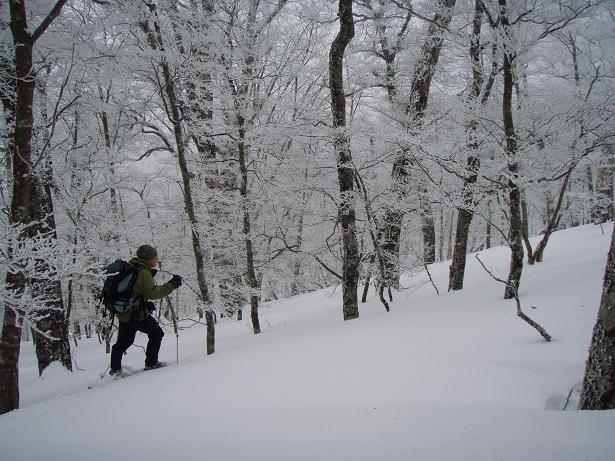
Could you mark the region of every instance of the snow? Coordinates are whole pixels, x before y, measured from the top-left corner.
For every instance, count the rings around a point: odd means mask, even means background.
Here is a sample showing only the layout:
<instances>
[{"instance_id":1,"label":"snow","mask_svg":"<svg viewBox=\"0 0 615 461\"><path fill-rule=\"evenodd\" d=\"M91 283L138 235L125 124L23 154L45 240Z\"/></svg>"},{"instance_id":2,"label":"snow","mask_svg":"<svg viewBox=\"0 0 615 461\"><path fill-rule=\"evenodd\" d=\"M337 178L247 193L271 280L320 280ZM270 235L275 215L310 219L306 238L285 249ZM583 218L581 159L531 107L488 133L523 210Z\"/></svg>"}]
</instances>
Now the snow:
<instances>
[{"instance_id":1,"label":"snow","mask_svg":"<svg viewBox=\"0 0 615 461\"><path fill-rule=\"evenodd\" d=\"M543 263L525 267L520 292L523 309L555 338L549 344L516 315L516 305L502 298L503 286L487 275L473 256L469 256L465 288L460 292L446 293L448 262L435 264L429 269L441 294L437 295L425 274L403 279L406 289L397 294L388 314L374 294L360 308L360 319L342 322L340 290L329 289L263 305L261 311L262 334L252 336L248 322L223 321L216 326L217 353L206 358L203 325L180 331L179 343L180 365L175 364L175 336L168 327L160 357L172 365L115 381L97 378L109 362L97 340L82 341L74 351L78 371L70 373L55 365L39 379L32 344L23 344L20 367L21 409L0 416L0 460L155 460L180 459L239 460L487 460L614 460L615 411L585 412L574 410L600 297L611 227L589 226L557 232L551 239ZM498 277L507 278L509 250L501 247L481 252L480 258ZM144 352L133 346L123 360L126 366L141 369ZM144 346L147 338L139 333L136 345Z\"/></svg>"}]
</instances>

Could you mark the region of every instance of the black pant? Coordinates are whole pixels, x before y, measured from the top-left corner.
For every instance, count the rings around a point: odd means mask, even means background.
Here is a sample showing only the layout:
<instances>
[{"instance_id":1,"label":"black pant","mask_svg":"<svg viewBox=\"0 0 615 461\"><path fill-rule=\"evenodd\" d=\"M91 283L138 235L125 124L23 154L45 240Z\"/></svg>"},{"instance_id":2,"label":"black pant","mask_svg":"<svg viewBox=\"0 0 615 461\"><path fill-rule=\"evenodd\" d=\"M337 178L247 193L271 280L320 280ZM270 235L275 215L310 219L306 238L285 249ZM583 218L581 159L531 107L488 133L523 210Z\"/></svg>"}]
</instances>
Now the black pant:
<instances>
[{"instance_id":1,"label":"black pant","mask_svg":"<svg viewBox=\"0 0 615 461\"><path fill-rule=\"evenodd\" d=\"M120 370L122 357L128 348L133 344L137 331L140 331L148 335L148 341L146 351L145 365L150 366L158 363L158 355L164 333L155 319L151 316L147 316L143 321L138 321L132 318L130 322L119 322L117 341L112 348L111 355L111 370Z\"/></svg>"}]
</instances>

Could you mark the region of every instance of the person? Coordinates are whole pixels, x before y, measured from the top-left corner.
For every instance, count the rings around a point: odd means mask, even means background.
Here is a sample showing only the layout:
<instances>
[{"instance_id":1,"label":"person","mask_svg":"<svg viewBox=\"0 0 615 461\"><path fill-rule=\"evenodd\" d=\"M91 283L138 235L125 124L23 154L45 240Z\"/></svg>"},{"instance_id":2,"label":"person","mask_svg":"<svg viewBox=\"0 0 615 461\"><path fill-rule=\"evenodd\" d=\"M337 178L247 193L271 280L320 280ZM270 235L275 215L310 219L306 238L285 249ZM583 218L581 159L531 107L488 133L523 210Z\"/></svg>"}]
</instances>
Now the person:
<instances>
[{"instance_id":1,"label":"person","mask_svg":"<svg viewBox=\"0 0 615 461\"><path fill-rule=\"evenodd\" d=\"M138 330L148 335L148 341L146 349L145 369L154 369L166 365L158 360L158 356L164 332L151 314L155 310L155 306L150 300L160 299L168 295L174 290L181 286L182 280L179 275L175 275L163 285L157 286L153 279L157 272L155 268L158 262L158 255L156 249L149 245L142 245L137 249L136 257L128 262L139 269L132 292L133 298L140 300L137 309L118 315L119 322L117 339L112 348L110 370L110 375L121 375L121 361L124 353L133 343Z\"/></svg>"}]
</instances>

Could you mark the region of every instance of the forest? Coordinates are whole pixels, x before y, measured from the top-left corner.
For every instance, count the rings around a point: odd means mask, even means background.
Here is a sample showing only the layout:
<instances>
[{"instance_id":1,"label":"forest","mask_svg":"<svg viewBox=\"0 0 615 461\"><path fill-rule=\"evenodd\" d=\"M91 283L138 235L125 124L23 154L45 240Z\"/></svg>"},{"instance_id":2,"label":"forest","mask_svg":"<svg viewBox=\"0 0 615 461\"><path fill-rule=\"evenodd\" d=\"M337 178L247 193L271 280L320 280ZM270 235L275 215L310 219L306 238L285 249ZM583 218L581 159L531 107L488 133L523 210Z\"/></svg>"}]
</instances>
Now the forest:
<instances>
[{"instance_id":1,"label":"forest","mask_svg":"<svg viewBox=\"0 0 615 461\"><path fill-rule=\"evenodd\" d=\"M159 279L180 273L185 283L180 294L157 304L158 316L204 326L204 352L215 354L217 323L248 318L254 335L261 332L259 304L334 286L341 290L340 321L358 318L367 293L376 293L384 311L393 311L406 274L427 273L434 262L450 260L448 291L463 290L467 254L501 245L510 247L510 270L500 296L518 301L524 266L540 264L549 252L549 238L557 230L614 219L615 140L615 8L606 0L4 0L0 1L0 207L0 302L3 322L0 343L0 414L19 408L18 362L22 340L34 342L40 374L54 361L72 370L71 350L84 337L97 338L108 353L114 331L99 302L105 267L117 258L127 259L142 243L155 246L160 256ZM611 312L599 337L615 352ZM615 400L594 403L588 389L585 408L615 408ZM550 335L519 308L519 314L547 340ZM603 305L613 304L606 278ZM615 273L615 253L608 266Z\"/></svg>"}]
</instances>

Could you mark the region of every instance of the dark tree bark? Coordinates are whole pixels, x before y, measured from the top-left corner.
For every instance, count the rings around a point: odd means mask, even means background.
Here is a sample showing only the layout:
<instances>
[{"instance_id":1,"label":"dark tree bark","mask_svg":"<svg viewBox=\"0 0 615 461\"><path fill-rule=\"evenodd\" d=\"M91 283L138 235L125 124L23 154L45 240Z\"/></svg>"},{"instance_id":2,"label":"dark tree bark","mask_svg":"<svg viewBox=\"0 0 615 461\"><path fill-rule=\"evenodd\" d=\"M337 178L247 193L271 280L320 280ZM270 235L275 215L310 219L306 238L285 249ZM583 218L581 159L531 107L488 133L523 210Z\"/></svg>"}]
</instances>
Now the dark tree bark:
<instances>
[{"instance_id":1,"label":"dark tree bark","mask_svg":"<svg viewBox=\"0 0 615 461\"><path fill-rule=\"evenodd\" d=\"M107 112L103 110L98 114L102 124L102 132L110 162L109 163L109 170L111 183L109 188L110 196L110 206L112 218L114 222L113 228L119 227L120 225L118 201L118 193L113 183L115 175L115 167L112 148L112 141ZM106 96L103 90L99 85L99 99L102 104L108 104L110 96L110 89L107 89ZM118 233L113 230L109 237L118 246L120 237Z\"/></svg>"},{"instance_id":2,"label":"dark tree bark","mask_svg":"<svg viewBox=\"0 0 615 461\"><path fill-rule=\"evenodd\" d=\"M33 110L33 99L35 87L35 78L32 67L32 55L36 40L41 37L60 12L67 0L58 0L50 12L32 33L28 27L25 0L12 0L10 4L10 26L14 47L14 67L16 78L13 84L14 103L9 106L9 116L12 122L13 141L8 145L12 150L13 174L13 195L11 203L10 218L11 224L32 224L35 218L32 203L36 193L32 160ZM20 348L21 330L14 307L4 306L5 312L0 343L0 415L19 407L18 364ZM7 273L6 285L21 293L26 287L26 279L23 273ZM18 239L24 239L38 232L37 225L31 225ZM9 248L9 256L14 250Z\"/></svg>"},{"instance_id":3,"label":"dark tree bark","mask_svg":"<svg viewBox=\"0 0 615 461\"><path fill-rule=\"evenodd\" d=\"M468 243L469 231L473 218L473 205L474 199L473 194L470 190L471 185L476 182L480 163L478 157L469 156L468 161L467 170L469 174L464 181L464 207L458 208L458 217L456 227L455 240L454 249L449 274L449 290L462 290L463 284L465 274L466 258Z\"/></svg>"},{"instance_id":4,"label":"dark tree bark","mask_svg":"<svg viewBox=\"0 0 615 461\"><path fill-rule=\"evenodd\" d=\"M291 296L299 294L299 278L301 270L301 261L298 257L294 263L293 274L293 278L291 288ZM297 229L297 233L295 245L298 251L301 251L303 235L304 217L304 213L302 209L298 218ZM304 204L305 202L305 194L304 195Z\"/></svg>"},{"instance_id":5,"label":"dark tree bark","mask_svg":"<svg viewBox=\"0 0 615 461\"><path fill-rule=\"evenodd\" d=\"M215 319L212 311L210 294L205 276L204 252L199 231L199 223L195 211L191 180L192 176L188 168L179 104L175 82L172 77L170 68L164 56L165 51L163 39L157 17L156 6L152 4L149 7L153 17L153 29L146 23L140 24L148 40L150 47L161 52L162 56L160 64L162 70L165 88L161 88L161 97L166 97L169 109L168 117L172 125L174 134L178 161L182 180L184 200L184 205L191 227L192 246L195 258L197 277L201 299L206 306L205 316L207 328L206 343L206 350L208 355L215 353Z\"/></svg>"},{"instance_id":6,"label":"dark tree bark","mask_svg":"<svg viewBox=\"0 0 615 461\"><path fill-rule=\"evenodd\" d=\"M387 28L387 23L384 13L385 0L378 0L378 6L375 10L369 1L363 5L372 11L381 52L375 54L385 62L385 85L389 101L394 108L399 104L396 74L395 61L402 47L402 43L407 31L409 23L412 17L412 12L408 11L404 23L396 35L395 43L390 43ZM385 285L399 287L399 248L401 232L401 223L403 219L403 213L397 208L387 207L384 217L379 227L377 235L382 254L385 274L381 283ZM400 171L394 168L392 173L393 183L391 189L394 201L402 202L406 197L405 185L407 181L399 176ZM362 302L365 302L368 293L370 277L368 276L363 291ZM375 262L376 258L374 254L370 259L370 267Z\"/></svg>"},{"instance_id":7,"label":"dark tree bark","mask_svg":"<svg viewBox=\"0 0 615 461\"><path fill-rule=\"evenodd\" d=\"M428 103L430 87L439 59L443 43L444 32L452 20L452 13L456 0L438 0L437 6L438 11L430 24L418 63L415 68L408 102L404 108L409 119L409 126L420 126ZM382 239L383 256L385 257L386 283L390 286L399 286L399 254L402 222L404 214L399 205L394 203L387 206L384 219L379 234ZM407 154L404 150L394 162L391 175L392 181L392 191L397 197L392 202L404 200L406 196L406 190L409 179L409 168L412 164ZM428 260L435 251L435 234L434 221L430 208L421 209L422 225L425 248L424 255ZM389 93L395 95L395 91Z\"/></svg>"},{"instance_id":8,"label":"dark tree bark","mask_svg":"<svg viewBox=\"0 0 615 461\"><path fill-rule=\"evenodd\" d=\"M365 211L367 218L369 229L370 238L374 247L374 251L373 255L377 259L380 278L379 289L379 298L388 313L390 311L390 307L384 297L384 293L385 285L383 281L385 277L385 273L384 260L382 256L381 249L374 230L377 226L370 207L367 190L362 178L357 170L355 174L358 190L362 192ZM362 298L362 302L365 302L369 285L369 276L365 284Z\"/></svg>"},{"instance_id":9,"label":"dark tree bark","mask_svg":"<svg viewBox=\"0 0 615 461\"><path fill-rule=\"evenodd\" d=\"M70 351L69 333L67 312L65 312L61 283L60 281L41 281L33 280L31 283L34 290L48 299L45 308L36 310L36 315L41 319L36 322L36 329L46 333L45 335L33 330L33 336L38 365L39 375L53 362L58 361L66 368L72 372L72 361ZM34 181L35 194L31 205L34 209L33 215L42 225L40 230L53 234L57 239L51 188L49 184L50 178L41 179L35 176ZM46 269L46 262L41 262L41 270Z\"/></svg>"},{"instance_id":10,"label":"dark tree bark","mask_svg":"<svg viewBox=\"0 0 615 461\"><path fill-rule=\"evenodd\" d=\"M184 119L189 131L189 135L206 167L206 185L212 191L216 191L206 202L207 211L218 221L234 221L235 217L231 215L225 202L217 197L226 195L233 196L235 189L235 177L218 168L223 157L222 153L217 147L211 134L211 128L213 113L213 94L211 88L212 80L211 73L206 70L213 60L207 47L192 44L187 51L181 40L181 34L176 33L176 41L180 42L179 51L187 56L190 62L197 62L195 72L190 72L180 81L186 89L187 99L185 104ZM245 285L242 277L231 270L228 274L223 273L219 279L218 286L223 309L229 314L237 312L238 321L242 319L241 307L246 303L243 294ZM210 27L209 19L214 11L213 0L190 0L194 20L189 20L192 27L192 32L198 34L207 34ZM216 268L233 268L233 255L228 255L228 250L215 239L211 242L212 262Z\"/></svg>"},{"instance_id":11,"label":"dark tree bark","mask_svg":"<svg viewBox=\"0 0 615 461\"><path fill-rule=\"evenodd\" d=\"M576 166L576 162L573 163L566 174L558 196L558 200L554 209L551 213L548 223L541 240L534 251L531 250L531 246L527 237L527 231L524 231L524 237L527 241L526 246L528 249L528 263L531 265L536 262L540 263L543 259L545 249L552 234L558 228L562 215L562 205L567 191L570 178Z\"/></svg>"},{"instance_id":12,"label":"dark tree bark","mask_svg":"<svg viewBox=\"0 0 615 461\"><path fill-rule=\"evenodd\" d=\"M241 177L240 188L240 192L242 199L243 219L243 231L245 240L247 279L250 289L251 318L254 335L261 333L258 311L258 297L257 290L259 286L257 282L254 265L254 255L253 244L251 236L251 219L247 204L248 196L248 176L246 158L245 129L245 119L240 115L238 115L239 131L239 140L238 148L240 173Z\"/></svg>"},{"instance_id":13,"label":"dark tree bark","mask_svg":"<svg viewBox=\"0 0 615 461\"><path fill-rule=\"evenodd\" d=\"M34 289L49 299L45 308L35 311L40 320L36 324L37 330L46 332L46 336L33 329L33 334L39 372L41 376L45 368L55 361L60 361L65 368L72 371L72 362L70 352L68 314L64 306L61 281L38 281L34 280L32 284ZM52 193L53 175L52 161L48 154L42 152L38 154L46 156L40 162L39 167L33 176L35 193L32 203L34 220L40 223L40 230L50 234L57 240L56 226ZM42 139L39 139L39 145L48 145L50 135L46 127L50 125L47 109L46 81L38 80L36 84L40 98L42 129ZM46 270L47 263L41 260L40 265L41 270Z\"/></svg>"},{"instance_id":14,"label":"dark tree bark","mask_svg":"<svg viewBox=\"0 0 615 461\"><path fill-rule=\"evenodd\" d=\"M462 289L464 280L469 229L473 218L474 196L471 186L476 183L480 166L480 161L477 155L471 153L467 158L466 173L464 177L463 194L463 206L458 208L458 216L456 229L454 249L449 274L449 291ZM480 36L482 25L482 17L481 0L475 0L472 34L470 40L470 56L472 68L472 85L469 100L470 104L475 107L481 91L483 80L483 73L481 61L481 53ZM468 130L469 143L468 148L472 151L477 151L478 143L476 139L476 122L472 121L469 125Z\"/></svg>"},{"instance_id":15,"label":"dark tree bark","mask_svg":"<svg viewBox=\"0 0 615 461\"><path fill-rule=\"evenodd\" d=\"M508 279L504 295L505 299L512 299L518 291L523 268L524 251L522 233L521 204L521 194L517 183L518 179L519 167L517 156L517 140L514 125L512 103L512 98L514 86L514 77L513 70L515 55L510 49L511 45L510 26L508 15L507 0L499 0L499 18L504 38L503 69L504 84L502 105L503 121L506 138L506 144L505 148L508 164L508 181L510 221L509 245L511 249L511 259Z\"/></svg>"},{"instance_id":16,"label":"dark tree bark","mask_svg":"<svg viewBox=\"0 0 615 461\"><path fill-rule=\"evenodd\" d=\"M420 210L422 224L421 228L423 237L423 260L424 264L431 264L435 262L436 235L432 208L427 189L425 188L419 192Z\"/></svg>"},{"instance_id":17,"label":"dark tree bark","mask_svg":"<svg viewBox=\"0 0 615 461\"><path fill-rule=\"evenodd\" d=\"M615 227L614 227L608 259L604 277L603 289L601 301L597 319L593 332L584 378L580 402L580 409L589 410L596 410L615 409Z\"/></svg>"},{"instance_id":18,"label":"dark tree bark","mask_svg":"<svg viewBox=\"0 0 615 461\"><path fill-rule=\"evenodd\" d=\"M601 162L597 170L596 179L596 203L593 212L594 222L599 223L603 223L613 219L614 205L614 199L613 180L615 173L615 149L613 145L608 145L603 148Z\"/></svg>"},{"instance_id":19,"label":"dark tree bark","mask_svg":"<svg viewBox=\"0 0 615 461\"><path fill-rule=\"evenodd\" d=\"M249 147L246 141L246 130L248 122L243 114L244 104L249 99L250 83L253 79L254 73L255 58L253 50L258 38L257 18L259 5L259 1L253 0L250 4L247 20L248 52L244 59L243 80L239 85L235 85L234 98L238 129L238 161L240 172L240 192L242 200L242 216L246 258L246 277L250 291L251 319L254 334L259 334L261 330L258 312L259 306L259 297L257 292L260 286L255 273L254 256L254 251L251 233L251 223L252 219L248 205L249 198L248 181L248 161L247 156ZM280 11L287 0L281 0L265 21L265 23L271 22Z\"/></svg>"},{"instance_id":20,"label":"dark tree bark","mask_svg":"<svg viewBox=\"0 0 615 461\"><path fill-rule=\"evenodd\" d=\"M354 172L348 136L346 132L346 105L343 84L343 61L345 49L354 36L354 22L352 14L352 0L339 0L339 9L340 29L331 46L329 56L329 82L331 94L331 106L333 121L334 141L337 157L338 178L340 189L340 202L338 210L338 217L341 227L343 246L343 264L342 279L343 301L343 317L345 321L359 317L357 293L359 274L359 254L356 233L356 214L354 206Z\"/></svg>"}]
</instances>

